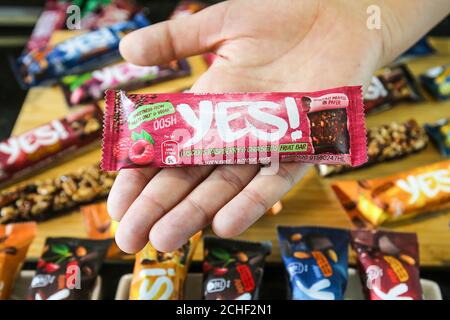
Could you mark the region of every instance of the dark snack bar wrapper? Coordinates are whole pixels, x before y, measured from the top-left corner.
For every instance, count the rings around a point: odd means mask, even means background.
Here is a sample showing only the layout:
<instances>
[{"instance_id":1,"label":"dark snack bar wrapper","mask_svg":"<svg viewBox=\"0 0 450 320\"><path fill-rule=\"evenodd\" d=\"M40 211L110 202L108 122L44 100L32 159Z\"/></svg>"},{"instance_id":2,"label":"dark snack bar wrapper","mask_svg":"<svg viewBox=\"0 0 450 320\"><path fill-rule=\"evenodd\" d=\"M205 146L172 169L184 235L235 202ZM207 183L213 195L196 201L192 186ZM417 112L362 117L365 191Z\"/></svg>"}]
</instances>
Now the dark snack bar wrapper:
<instances>
[{"instance_id":1,"label":"dark snack bar wrapper","mask_svg":"<svg viewBox=\"0 0 450 320\"><path fill-rule=\"evenodd\" d=\"M183 292L188 270L196 248L201 238L201 232L198 232L183 246L176 251L168 253L159 252L149 244L137 254L130 289L130 300L178 300L183 299Z\"/></svg>"},{"instance_id":2,"label":"dark snack bar wrapper","mask_svg":"<svg viewBox=\"0 0 450 320\"><path fill-rule=\"evenodd\" d=\"M114 239L115 235L119 222L112 220L108 213L107 209L106 202L100 202L80 207L83 215L88 238L98 240L104 239ZM107 256L109 258L116 257L122 254L124 254L117 245L115 241L113 240L111 246L108 251Z\"/></svg>"},{"instance_id":3,"label":"dark snack bar wrapper","mask_svg":"<svg viewBox=\"0 0 450 320\"><path fill-rule=\"evenodd\" d=\"M362 166L357 168L361 168L391 160L403 157L423 149L428 145L428 139L424 129L413 119L411 119L403 123L395 122L373 128L367 129L367 145L368 161ZM317 165L320 176L324 177L357 169L349 166L337 165Z\"/></svg>"},{"instance_id":4,"label":"dark snack bar wrapper","mask_svg":"<svg viewBox=\"0 0 450 320\"><path fill-rule=\"evenodd\" d=\"M291 291L290 294L291 299L298 300L343 300L348 278L348 255L349 235L347 230L321 227L292 227L278 226L278 234L281 253L288 274Z\"/></svg>"},{"instance_id":5,"label":"dark snack bar wrapper","mask_svg":"<svg viewBox=\"0 0 450 320\"><path fill-rule=\"evenodd\" d=\"M124 62L93 71L78 75L68 75L61 80L61 84L66 98L67 103L71 106L79 104L83 104L101 99L104 95L105 89L115 89L132 90L140 88L156 83L188 75L190 74L190 66L186 60L174 61L166 65L156 66L137 66L127 62Z\"/></svg>"},{"instance_id":6,"label":"dark snack bar wrapper","mask_svg":"<svg viewBox=\"0 0 450 320\"><path fill-rule=\"evenodd\" d=\"M420 282L419 267L419 257L417 237L415 233L402 233L380 230L360 230L351 230L351 243L353 248L357 254L358 268L360 272L360 277L365 297L369 300L422 300L422 290Z\"/></svg>"},{"instance_id":7,"label":"dark snack bar wrapper","mask_svg":"<svg viewBox=\"0 0 450 320\"><path fill-rule=\"evenodd\" d=\"M66 17L66 11L70 3L64 3L59 1L53 0L48 0L45 5L44 9L38 19L36 23L26 47L27 52L41 48L46 47L54 31L62 29L65 27Z\"/></svg>"},{"instance_id":8,"label":"dark snack bar wrapper","mask_svg":"<svg viewBox=\"0 0 450 320\"><path fill-rule=\"evenodd\" d=\"M0 225L0 300L6 300L10 298L16 277L20 270L29 247L36 234L37 229L35 222L26 222L28 223L23 223Z\"/></svg>"},{"instance_id":9,"label":"dark snack bar wrapper","mask_svg":"<svg viewBox=\"0 0 450 320\"><path fill-rule=\"evenodd\" d=\"M354 224L360 227L369 226L378 226L382 224L401 220L450 207L450 160L424 166L382 178L363 180L336 181L332 186L340 202Z\"/></svg>"},{"instance_id":10,"label":"dark snack bar wrapper","mask_svg":"<svg viewBox=\"0 0 450 320\"><path fill-rule=\"evenodd\" d=\"M18 70L25 85L29 86L33 86L41 84L49 84L66 75L85 72L114 62L120 59L118 48L120 40L128 33L150 24L143 14L136 14L132 20L118 23L112 26L99 28L99 29L77 36L71 38L53 46L49 46L30 51L18 59Z\"/></svg>"},{"instance_id":11,"label":"dark snack bar wrapper","mask_svg":"<svg viewBox=\"0 0 450 320\"><path fill-rule=\"evenodd\" d=\"M379 75L373 77L365 94L364 98L365 112L385 110L400 102L414 102L424 100L411 73L405 65L398 65L395 66L384 68Z\"/></svg>"},{"instance_id":12,"label":"dark snack bar wrapper","mask_svg":"<svg viewBox=\"0 0 450 320\"><path fill-rule=\"evenodd\" d=\"M12 183L25 176L36 172L44 167L48 166L65 156L81 151L89 146L98 145L102 135L102 120L103 114L100 108L96 105L89 105L75 111L61 119L55 120L41 126L12 137L0 142L0 186Z\"/></svg>"},{"instance_id":13,"label":"dark snack bar wrapper","mask_svg":"<svg viewBox=\"0 0 450 320\"><path fill-rule=\"evenodd\" d=\"M104 120L104 130L102 164L102 170L113 171L123 168L152 167L169 167L220 164L232 164L284 162L304 162L334 164L361 165L367 161L366 136L361 91L361 86L331 89L310 93L243 93L209 94L180 93L164 94L128 94L122 91L108 90L106 94L106 110Z\"/></svg>"},{"instance_id":14,"label":"dark snack bar wrapper","mask_svg":"<svg viewBox=\"0 0 450 320\"><path fill-rule=\"evenodd\" d=\"M440 66L429 69L426 73L422 74L420 77L421 82L424 86L436 99L441 100L445 100L450 98L450 64Z\"/></svg>"},{"instance_id":15,"label":"dark snack bar wrapper","mask_svg":"<svg viewBox=\"0 0 450 320\"><path fill-rule=\"evenodd\" d=\"M433 54L436 50L433 47L429 42L427 37L423 37L418 41L398 58L397 61L404 61L419 57L421 57Z\"/></svg>"},{"instance_id":16,"label":"dark snack bar wrapper","mask_svg":"<svg viewBox=\"0 0 450 320\"><path fill-rule=\"evenodd\" d=\"M37 264L36 273L31 282L28 296L28 300L86 300L90 299L93 288L107 251L111 244L112 239L106 240L93 240L73 238L47 238L43 252Z\"/></svg>"},{"instance_id":17,"label":"dark snack bar wrapper","mask_svg":"<svg viewBox=\"0 0 450 320\"><path fill-rule=\"evenodd\" d=\"M439 149L442 155L446 157L450 157L450 118L446 119L442 119L438 121L434 124L426 124L425 129L431 139L436 145Z\"/></svg>"},{"instance_id":18,"label":"dark snack bar wrapper","mask_svg":"<svg viewBox=\"0 0 450 320\"><path fill-rule=\"evenodd\" d=\"M223 239L212 237L205 237L204 242L204 249L205 255L203 264L204 282L204 300L257 300L259 296L259 292L264 269L265 257L270 254L272 246L270 242L253 242Z\"/></svg>"},{"instance_id":19,"label":"dark snack bar wrapper","mask_svg":"<svg viewBox=\"0 0 450 320\"><path fill-rule=\"evenodd\" d=\"M39 180L16 186L9 189L0 191L0 224L4 224L9 222L28 221L41 221L56 217L79 205L86 204L106 197L109 193L115 178L115 174L101 171L98 165L91 165L93 166L83 167L75 172L70 172L51 179Z\"/></svg>"}]
</instances>

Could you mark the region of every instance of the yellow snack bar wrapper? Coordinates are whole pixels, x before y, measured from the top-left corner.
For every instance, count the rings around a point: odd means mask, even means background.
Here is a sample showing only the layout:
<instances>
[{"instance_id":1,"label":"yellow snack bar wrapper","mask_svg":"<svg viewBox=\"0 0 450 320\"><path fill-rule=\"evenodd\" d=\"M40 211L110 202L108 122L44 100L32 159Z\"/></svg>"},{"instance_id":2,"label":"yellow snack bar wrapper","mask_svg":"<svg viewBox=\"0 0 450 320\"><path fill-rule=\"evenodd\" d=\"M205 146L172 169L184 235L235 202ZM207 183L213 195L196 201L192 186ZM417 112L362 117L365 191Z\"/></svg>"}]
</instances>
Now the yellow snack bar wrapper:
<instances>
[{"instance_id":1,"label":"yellow snack bar wrapper","mask_svg":"<svg viewBox=\"0 0 450 320\"><path fill-rule=\"evenodd\" d=\"M28 222L24 223L13 223L4 225L0 225L0 300L4 300L9 299L12 291L14 282L24 260L29 247L36 234L37 229L35 222Z\"/></svg>"},{"instance_id":2,"label":"yellow snack bar wrapper","mask_svg":"<svg viewBox=\"0 0 450 320\"><path fill-rule=\"evenodd\" d=\"M186 244L176 251L168 253L160 252L153 248L150 243L146 245L144 249L137 254L130 291L129 300L177 300L182 299L184 286L189 266L192 260L193 255L201 237L201 231L192 237Z\"/></svg>"},{"instance_id":3,"label":"yellow snack bar wrapper","mask_svg":"<svg viewBox=\"0 0 450 320\"><path fill-rule=\"evenodd\" d=\"M409 218L426 213L432 212L450 207L450 160L447 160L420 167L383 178L363 180L338 181L332 185L333 189L346 212L354 224L361 227L368 226L376 226Z\"/></svg>"}]
</instances>

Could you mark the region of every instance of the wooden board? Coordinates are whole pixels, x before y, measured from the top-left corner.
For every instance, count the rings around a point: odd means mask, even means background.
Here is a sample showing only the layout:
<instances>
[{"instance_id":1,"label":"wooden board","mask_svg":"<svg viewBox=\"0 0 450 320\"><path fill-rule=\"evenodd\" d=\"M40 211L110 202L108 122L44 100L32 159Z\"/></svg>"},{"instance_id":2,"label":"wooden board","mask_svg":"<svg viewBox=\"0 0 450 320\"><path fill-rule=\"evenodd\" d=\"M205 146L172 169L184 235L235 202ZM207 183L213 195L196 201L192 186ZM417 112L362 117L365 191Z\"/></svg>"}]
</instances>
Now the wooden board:
<instances>
[{"instance_id":1,"label":"wooden board","mask_svg":"<svg viewBox=\"0 0 450 320\"><path fill-rule=\"evenodd\" d=\"M429 145L424 151L404 159L353 172L330 179L322 179L317 176L315 169L311 168L303 180L298 183L283 199L284 210L278 215L264 217L238 238L250 240L271 240L273 244L273 252L268 261L277 262L281 261L277 242L276 225L318 225L351 228L346 215L336 199L330 187L330 182L337 179L371 178L395 173L399 171L442 160L440 155L433 145ZM419 219L410 220L390 228L399 231L417 232L420 245L421 265L426 266L450 266L450 209L440 214L425 216ZM15 134L22 132L65 114L69 111L59 88L37 88L30 90L14 129ZM450 102L435 102L428 100L418 104L402 104L388 111L368 116L367 121L369 127L394 121L403 121L413 117L421 124L435 121L441 118L450 116ZM35 259L40 255L46 236L64 236L87 237L80 212L75 210L70 214L38 225L38 234L29 251L28 258ZM190 86L193 82L206 68L200 57L194 57L189 60L193 68L193 76L168 82L140 90L144 92L174 92ZM100 161L100 150L96 149L50 169L28 180L45 178L71 171L81 166ZM445 53L412 61L409 65L414 74L418 74L433 66L450 62L448 46L450 41L440 43ZM196 251L195 260L202 260L202 248ZM355 262L352 254L350 262Z\"/></svg>"}]
</instances>

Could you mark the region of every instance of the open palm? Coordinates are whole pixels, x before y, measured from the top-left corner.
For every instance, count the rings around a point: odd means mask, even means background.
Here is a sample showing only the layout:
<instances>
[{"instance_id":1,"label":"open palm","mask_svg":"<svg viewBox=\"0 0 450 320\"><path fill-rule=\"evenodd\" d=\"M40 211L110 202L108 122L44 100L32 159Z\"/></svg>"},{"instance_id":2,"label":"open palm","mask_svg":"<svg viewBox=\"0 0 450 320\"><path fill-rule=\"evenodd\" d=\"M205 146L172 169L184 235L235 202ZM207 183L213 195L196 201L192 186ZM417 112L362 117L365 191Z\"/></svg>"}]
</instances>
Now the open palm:
<instances>
[{"instance_id":1,"label":"open palm","mask_svg":"<svg viewBox=\"0 0 450 320\"><path fill-rule=\"evenodd\" d=\"M347 85L365 84L382 60L383 39L379 32L368 30L365 22L367 5L363 1L237 0L222 3L208 8L194 15L158 24L139 30L125 37L121 44L121 54L130 62L141 65L153 65L213 50L218 56L208 71L202 75L192 88L194 92L309 91ZM117 243L125 252L135 252L143 248L149 239L155 248L161 251L171 251L183 245L188 238L211 223L215 234L224 237L236 236L245 230L259 218L299 180L308 168L306 164L286 163L281 165L276 175L262 175L258 165L230 165L161 169L153 168L121 170L108 198L108 207L111 217L120 221L116 236Z\"/></svg>"}]
</instances>

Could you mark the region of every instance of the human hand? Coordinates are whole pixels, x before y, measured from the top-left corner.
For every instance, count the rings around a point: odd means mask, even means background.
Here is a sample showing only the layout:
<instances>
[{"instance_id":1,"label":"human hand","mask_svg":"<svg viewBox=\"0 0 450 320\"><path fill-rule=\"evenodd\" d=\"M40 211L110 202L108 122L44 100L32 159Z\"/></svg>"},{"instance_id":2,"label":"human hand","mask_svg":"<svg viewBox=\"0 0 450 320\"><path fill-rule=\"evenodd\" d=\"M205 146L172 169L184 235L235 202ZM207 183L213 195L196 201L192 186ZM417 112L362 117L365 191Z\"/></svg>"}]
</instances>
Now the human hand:
<instances>
[{"instance_id":1,"label":"human hand","mask_svg":"<svg viewBox=\"0 0 450 320\"><path fill-rule=\"evenodd\" d=\"M367 83L374 71L381 63L383 51L383 36L380 32L368 30L366 26L366 9L368 4L364 1L313 1L236 0L222 3L205 9L195 15L161 23L131 33L122 40L120 50L125 59L137 65L154 65L213 50L218 56L208 71L201 76L192 88L192 92L311 91L347 85L358 85ZM211 223L215 233L222 237L232 237L241 233L256 221L300 179L309 167L305 164L293 163L281 163L276 175L262 175L258 165L212 166L161 169L151 168L121 170L110 193L108 201L108 210L112 218L120 221L116 236L117 243L122 250L132 253L141 249L150 240L153 246L160 251L172 251L184 244L188 238Z\"/></svg>"}]
</instances>

